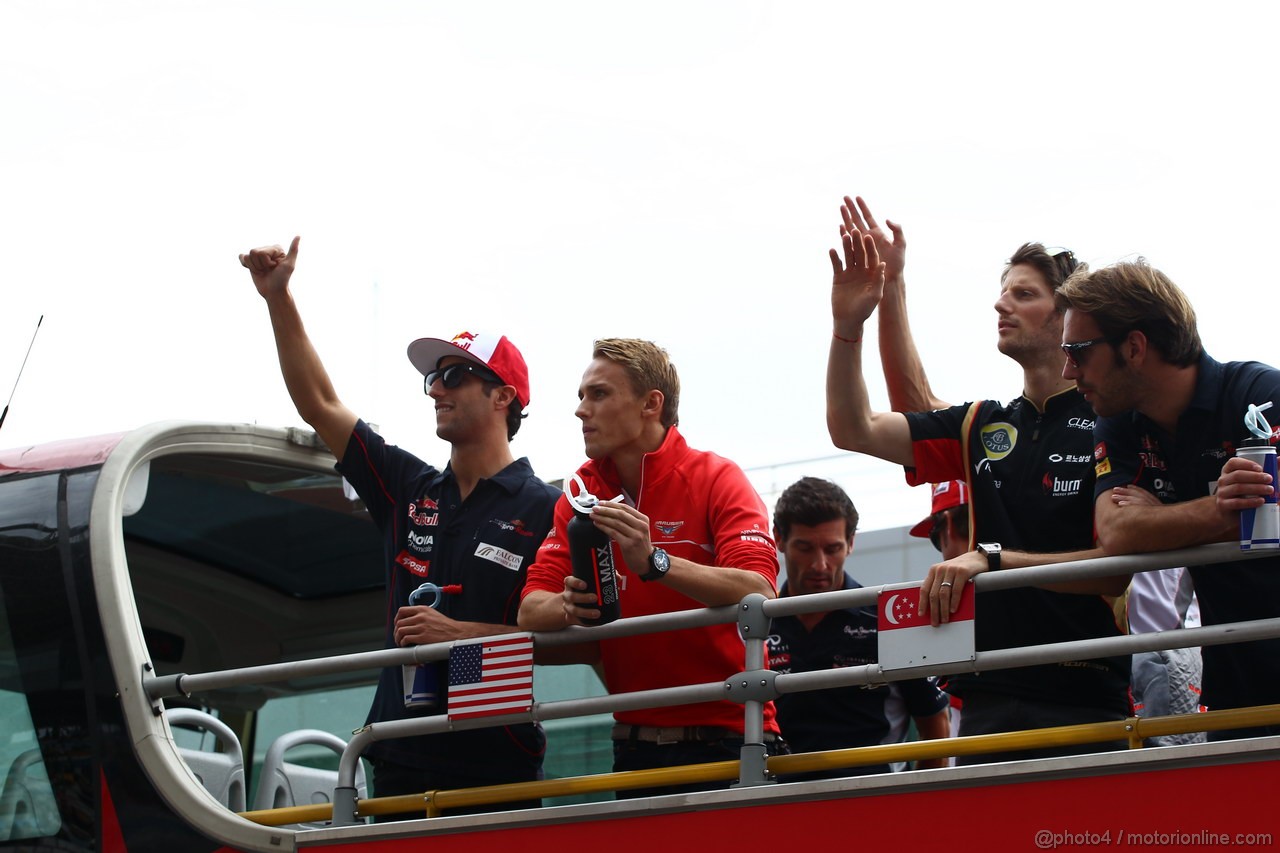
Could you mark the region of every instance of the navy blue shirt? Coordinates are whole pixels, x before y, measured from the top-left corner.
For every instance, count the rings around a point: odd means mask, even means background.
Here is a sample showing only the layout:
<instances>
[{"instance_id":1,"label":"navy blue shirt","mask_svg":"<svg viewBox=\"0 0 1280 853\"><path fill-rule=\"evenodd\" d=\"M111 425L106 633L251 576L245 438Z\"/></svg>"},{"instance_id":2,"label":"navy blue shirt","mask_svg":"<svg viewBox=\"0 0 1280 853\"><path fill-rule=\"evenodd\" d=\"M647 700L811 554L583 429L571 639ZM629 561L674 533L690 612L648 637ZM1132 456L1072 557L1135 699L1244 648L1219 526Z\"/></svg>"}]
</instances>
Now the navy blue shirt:
<instances>
[{"instance_id":1,"label":"navy blue shirt","mask_svg":"<svg viewBox=\"0 0 1280 853\"><path fill-rule=\"evenodd\" d=\"M794 753L857 747L902 741L906 728L906 716L927 717L948 708L948 701L932 677L867 687L851 686L785 694L774 700L781 733ZM774 618L768 642L769 666L778 673L808 672L878 663L877 609L865 606L830 611L809 631L796 616ZM862 587L846 573L842 589L857 589ZM873 768L881 773L889 769L884 765ZM784 583L780 595L785 596L789 593ZM869 772L865 769L839 772Z\"/></svg>"},{"instance_id":2,"label":"navy blue shirt","mask_svg":"<svg viewBox=\"0 0 1280 853\"><path fill-rule=\"evenodd\" d=\"M963 479L970 483L974 525L974 543L998 542L1008 549L1044 553L1086 549L1094 547L1093 506L1093 408L1074 388L1047 398L1043 412L1023 396L1006 405L985 400L968 422L969 405L907 415L916 465L906 471L911 484ZM981 593L976 599L975 642L980 651L1121 635L1110 604L1103 596L1063 593L1031 587ZM976 691L1125 713L1129 712L1130 657L1120 656L955 675L947 680L947 691L961 697Z\"/></svg>"},{"instance_id":3,"label":"navy blue shirt","mask_svg":"<svg viewBox=\"0 0 1280 853\"><path fill-rule=\"evenodd\" d=\"M1097 466L1097 496L1116 486L1135 484L1155 494L1163 503L1176 503L1212 495L1224 463L1250 435L1243 420L1249 404L1274 403L1267 415L1280 410L1280 370L1255 362L1220 363L1203 353L1198 364L1196 385L1191 403L1178 420L1175 434L1170 434L1136 411L1100 420L1095 430ZM1276 557L1190 567L1204 625L1279 617L1280 613L1280 553ZM1204 666L1202 702L1211 710L1280 703L1280 638L1241 644L1207 646L1202 649Z\"/></svg>"},{"instance_id":4,"label":"navy blue shirt","mask_svg":"<svg viewBox=\"0 0 1280 853\"><path fill-rule=\"evenodd\" d=\"M394 648L394 619L397 609L408 604L408 595L426 580L439 585L462 584L462 593L442 596L438 611L456 620L515 625L527 568L551 525L553 508L561 492L535 476L526 458L516 460L493 477L481 480L464 502L450 468L439 470L397 447L389 445L364 422L358 420L338 470L363 499L373 521L383 533L387 568L386 648ZM546 738L534 723L375 742L368 751L371 756L409 766L439 768L527 767L540 765ZM443 712L404 708L401 667L383 669L368 722L379 722ZM513 769L513 780L529 777Z\"/></svg>"}]
</instances>

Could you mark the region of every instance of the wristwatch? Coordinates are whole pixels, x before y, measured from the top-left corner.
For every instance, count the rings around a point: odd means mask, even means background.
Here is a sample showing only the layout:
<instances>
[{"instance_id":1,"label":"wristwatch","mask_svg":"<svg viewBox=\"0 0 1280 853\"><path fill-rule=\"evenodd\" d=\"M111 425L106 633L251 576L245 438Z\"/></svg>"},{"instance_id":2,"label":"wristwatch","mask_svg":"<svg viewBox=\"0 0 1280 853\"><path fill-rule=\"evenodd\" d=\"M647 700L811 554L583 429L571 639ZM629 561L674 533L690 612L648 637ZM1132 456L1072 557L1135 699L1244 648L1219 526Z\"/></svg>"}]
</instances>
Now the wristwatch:
<instances>
[{"instance_id":1,"label":"wristwatch","mask_svg":"<svg viewBox=\"0 0 1280 853\"><path fill-rule=\"evenodd\" d=\"M666 576L670 566L670 558L667 552L661 548L655 546L648 559L648 571L640 576L641 580L647 582L661 580Z\"/></svg>"},{"instance_id":2,"label":"wristwatch","mask_svg":"<svg viewBox=\"0 0 1280 853\"><path fill-rule=\"evenodd\" d=\"M978 544L977 550L986 556L988 564L988 570L993 571L999 570L1001 565L1001 556L1002 546L998 543Z\"/></svg>"}]
</instances>

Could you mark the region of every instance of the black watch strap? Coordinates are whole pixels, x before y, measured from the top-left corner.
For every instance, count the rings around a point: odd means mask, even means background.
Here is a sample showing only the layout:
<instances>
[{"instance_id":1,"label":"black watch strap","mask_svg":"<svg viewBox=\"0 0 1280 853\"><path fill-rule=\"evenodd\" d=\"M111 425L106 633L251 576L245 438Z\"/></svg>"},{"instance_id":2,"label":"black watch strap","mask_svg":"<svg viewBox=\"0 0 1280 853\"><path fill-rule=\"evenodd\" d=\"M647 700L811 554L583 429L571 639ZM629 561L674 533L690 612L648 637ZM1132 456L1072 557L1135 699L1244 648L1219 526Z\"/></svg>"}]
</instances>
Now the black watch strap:
<instances>
[{"instance_id":1,"label":"black watch strap","mask_svg":"<svg viewBox=\"0 0 1280 853\"><path fill-rule=\"evenodd\" d=\"M988 570L993 571L999 570L1001 566L1001 558L1002 546L998 543L985 543L978 545L978 550L986 556L988 564Z\"/></svg>"}]
</instances>

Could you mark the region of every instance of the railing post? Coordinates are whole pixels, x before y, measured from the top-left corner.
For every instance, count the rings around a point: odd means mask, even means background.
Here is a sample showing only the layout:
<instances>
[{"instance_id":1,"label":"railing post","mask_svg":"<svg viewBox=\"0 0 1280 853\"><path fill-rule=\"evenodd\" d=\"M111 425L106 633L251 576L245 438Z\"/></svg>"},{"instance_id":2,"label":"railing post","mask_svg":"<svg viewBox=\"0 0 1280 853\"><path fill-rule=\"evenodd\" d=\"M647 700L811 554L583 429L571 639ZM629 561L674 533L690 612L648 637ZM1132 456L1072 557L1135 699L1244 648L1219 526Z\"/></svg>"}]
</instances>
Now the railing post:
<instances>
[{"instance_id":1,"label":"railing post","mask_svg":"<svg viewBox=\"0 0 1280 853\"><path fill-rule=\"evenodd\" d=\"M730 697L744 704L744 736L740 754L740 777L733 787L773 784L766 771L767 749L764 742L764 704L777 695L773 681L775 673L765 668L765 644L771 623L763 608L766 597L760 594L751 594L744 598L739 605L738 626L745 648L744 671L732 677L725 685Z\"/></svg>"}]
</instances>

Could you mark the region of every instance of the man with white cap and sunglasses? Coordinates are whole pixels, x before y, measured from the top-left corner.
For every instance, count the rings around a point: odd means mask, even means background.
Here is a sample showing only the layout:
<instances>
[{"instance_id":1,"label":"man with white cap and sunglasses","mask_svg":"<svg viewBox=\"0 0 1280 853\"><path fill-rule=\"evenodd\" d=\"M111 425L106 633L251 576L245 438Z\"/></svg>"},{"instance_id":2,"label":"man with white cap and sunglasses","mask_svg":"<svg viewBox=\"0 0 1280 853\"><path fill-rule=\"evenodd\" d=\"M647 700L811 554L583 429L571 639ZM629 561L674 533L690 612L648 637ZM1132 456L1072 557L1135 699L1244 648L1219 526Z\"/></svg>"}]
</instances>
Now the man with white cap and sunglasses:
<instances>
[{"instance_id":1,"label":"man with white cap and sunglasses","mask_svg":"<svg viewBox=\"0 0 1280 853\"><path fill-rule=\"evenodd\" d=\"M288 286L298 258L298 237L286 252L280 245L255 249L239 257L268 306L284 381L299 413L339 460L338 469L361 497L384 537L387 560L387 647L408 646L513 632L526 571L551 524L558 491L535 476L526 458L515 459L509 447L529 402L528 369L520 352L508 338L468 329L450 339L422 338L409 345L408 358L424 376L424 390L434 403L437 436L451 445L449 462L442 471L387 443L340 401L304 327ZM535 723L375 742L366 753L374 768L374 794L383 796L531 780L539 778L546 737ZM406 708L400 667L383 669L368 722L382 722L440 713L440 709ZM438 606L408 606L410 593L426 581L456 590L439 598ZM538 802L505 805L514 809Z\"/></svg>"}]
</instances>

